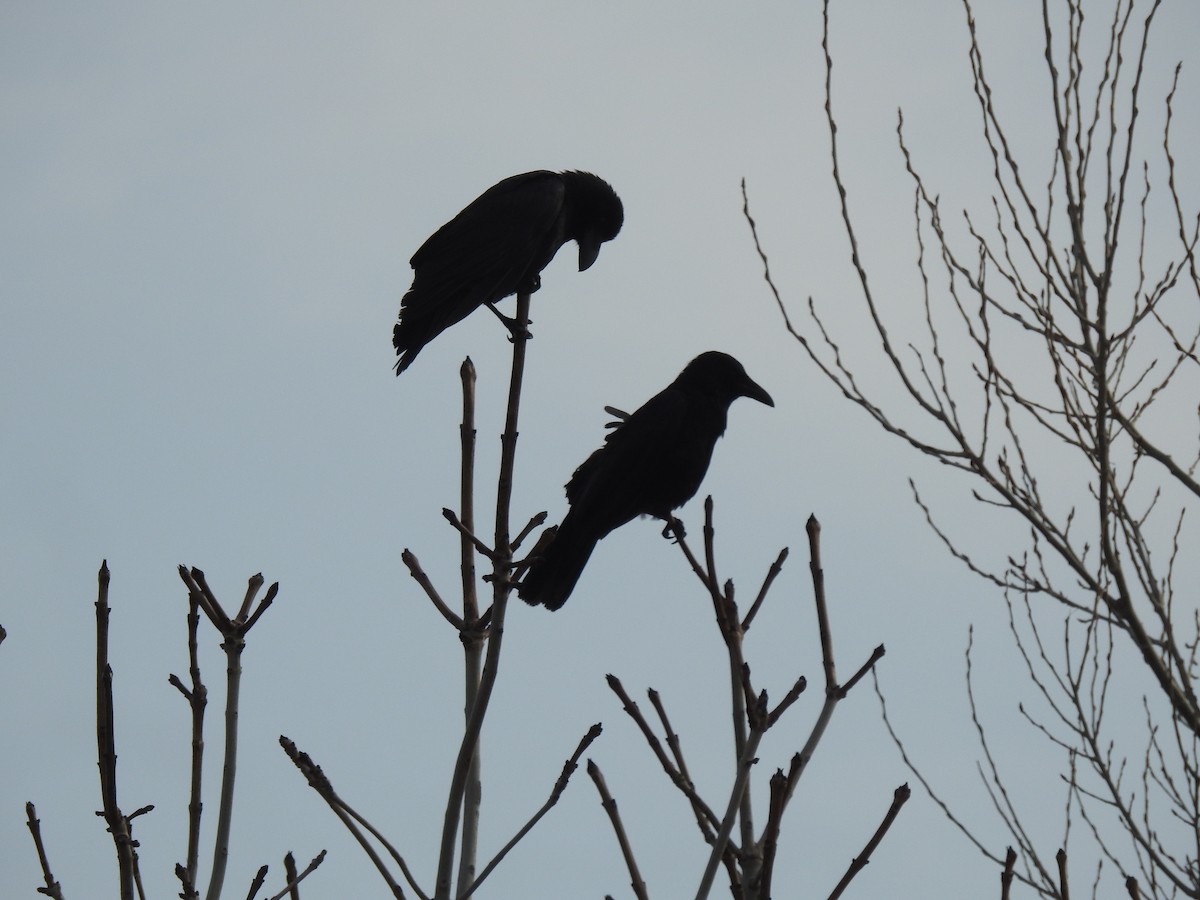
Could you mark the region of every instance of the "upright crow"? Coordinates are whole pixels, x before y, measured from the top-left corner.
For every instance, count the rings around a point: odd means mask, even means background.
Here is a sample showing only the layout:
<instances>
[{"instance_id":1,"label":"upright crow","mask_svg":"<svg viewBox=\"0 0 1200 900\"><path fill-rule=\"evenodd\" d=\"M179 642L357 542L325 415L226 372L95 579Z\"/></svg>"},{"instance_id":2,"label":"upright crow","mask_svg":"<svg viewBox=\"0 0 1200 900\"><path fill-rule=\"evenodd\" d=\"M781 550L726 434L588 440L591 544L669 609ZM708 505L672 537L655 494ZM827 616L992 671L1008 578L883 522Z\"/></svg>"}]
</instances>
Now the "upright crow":
<instances>
[{"instance_id":1,"label":"upright crow","mask_svg":"<svg viewBox=\"0 0 1200 900\"><path fill-rule=\"evenodd\" d=\"M403 372L428 342L482 305L488 305L512 330L514 323L496 310L493 304L519 291L536 291L540 285L540 273L566 241L576 240L579 250L578 263L580 272L592 266L602 243L615 238L623 222L623 205L609 184L591 173L536 171L510 177L491 187L427 239L409 261L415 272L412 286L403 297L398 324L394 325L393 342L399 357L395 372Z\"/></svg>"},{"instance_id":2,"label":"upright crow","mask_svg":"<svg viewBox=\"0 0 1200 900\"><path fill-rule=\"evenodd\" d=\"M517 590L524 601L556 610L568 599L597 542L616 528L643 514L669 521L672 511L695 495L708 468L715 444L726 428L728 407L740 395L774 406L771 396L748 376L740 362L726 354L710 350L693 359L667 388L655 396L615 428L601 448L590 455L575 471L566 488L570 509L546 550L535 559Z\"/></svg>"}]
</instances>

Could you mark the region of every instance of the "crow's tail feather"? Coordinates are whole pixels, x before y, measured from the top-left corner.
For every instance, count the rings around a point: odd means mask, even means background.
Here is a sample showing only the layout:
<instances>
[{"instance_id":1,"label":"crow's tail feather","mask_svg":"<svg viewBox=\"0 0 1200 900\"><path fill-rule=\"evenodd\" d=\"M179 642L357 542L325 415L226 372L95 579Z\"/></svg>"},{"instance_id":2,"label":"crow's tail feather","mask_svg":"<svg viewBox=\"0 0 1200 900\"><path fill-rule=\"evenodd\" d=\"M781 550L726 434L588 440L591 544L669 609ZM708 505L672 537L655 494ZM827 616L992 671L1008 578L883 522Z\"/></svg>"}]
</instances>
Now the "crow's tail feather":
<instances>
[{"instance_id":1,"label":"crow's tail feather","mask_svg":"<svg viewBox=\"0 0 1200 900\"><path fill-rule=\"evenodd\" d=\"M543 605L552 611L562 607L572 592L599 538L573 526L569 513L552 541L539 558L534 560L528 572L517 587L518 593L523 600L532 605Z\"/></svg>"}]
</instances>

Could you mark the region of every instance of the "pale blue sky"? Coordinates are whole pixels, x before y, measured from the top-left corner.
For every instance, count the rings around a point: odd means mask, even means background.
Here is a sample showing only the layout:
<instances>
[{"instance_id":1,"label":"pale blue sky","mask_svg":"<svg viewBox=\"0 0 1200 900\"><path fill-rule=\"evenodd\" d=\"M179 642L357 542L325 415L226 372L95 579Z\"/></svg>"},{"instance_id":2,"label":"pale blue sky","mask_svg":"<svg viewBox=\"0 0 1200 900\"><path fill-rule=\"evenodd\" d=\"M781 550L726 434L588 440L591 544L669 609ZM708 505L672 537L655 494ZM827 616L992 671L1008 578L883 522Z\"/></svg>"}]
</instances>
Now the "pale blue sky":
<instances>
[{"instance_id":1,"label":"pale blue sky","mask_svg":"<svg viewBox=\"0 0 1200 900\"><path fill-rule=\"evenodd\" d=\"M534 309L514 517L563 512L562 483L603 437L604 404L634 408L706 348L734 353L777 404L736 403L702 492L716 495L722 571L751 596L781 545L793 555L746 649L758 682L779 698L799 673L820 684L803 523L812 511L823 521L825 566L841 670L848 675L880 641L889 649L878 670L915 752L1002 852L1006 837L983 809L961 676L967 624L981 631L981 689L1017 769L1055 759L1018 722L1000 599L947 558L911 501L906 478L915 476L951 522L996 541L1019 530L970 506L959 482L877 432L824 381L783 332L740 211L743 176L780 288L796 311L810 294L853 336L859 303L829 172L818 3L393 3L6 3L0 10L0 412L6 476L0 488L0 716L2 893L30 897L40 878L21 805L36 802L54 870L69 898L110 890L112 846L96 817L92 604L100 559L111 564L120 790L123 806L158 805L138 826L145 883L156 898L176 893L172 867L183 855L188 713L166 675L186 671L181 563L199 566L231 607L254 571L281 582L279 600L251 634L245 661L241 778L228 895L240 895L262 861L278 890L283 852L331 855L303 892L310 897L386 895L366 860L275 745L282 732L314 755L340 790L399 845L429 891L460 716L459 642L405 573L399 552L410 547L451 597L459 543L439 513L457 494L458 363L470 353L479 371L480 508L489 508L510 349L493 317L480 313L438 338L399 381L392 376L391 324L412 275L406 260L426 236L495 180L534 168L586 168L611 182L625 202L626 227L583 275L566 252L546 270ZM636 522L605 541L563 612L512 606L503 669L485 735L484 860L540 804L584 729L602 720L607 731L591 750L617 796L653 897L691 896L707 854L690 814L603 683L610 671L641 697L648 685L662 691L704 794L721 807L731 774L723 660L707 600L655 522ZM896 108L903 105L914 152L950 207L986 210L990 171L969 86L964 15L957 0L902 4L853 0L834 4L835 87L846 175L877 288L901 307L914 296L911 193L894 140ZM777 895L825 896L908 776L884 734L867 684L841 707L785 822ZM479 895L537 898L627 896L627 876L592 784L581 771L560 804ZM989 897L997 878L918 791L856 887L856 896ZM1035 169L1049 162L1039 4L984 0L975 4L1002 111ZM1184 59L1175 145L1196 146L1200 14L1178 0L1162 9L1145 88L1147 120L1157 122L1174 63ZM762 747L758 786L802 744L820 700L811 689ZM1060 840L1058 781L1047 769L1022 781L1027 801L1045 803L1047 852ZM222 659L206 631L210 763L218 758ZM1182 189L1196 207L1194 156L1180 150ZM875 344L849 339L846 350L870 367ZM683 509L697 537L702 505Z\"/></svg>"}]
</instances>

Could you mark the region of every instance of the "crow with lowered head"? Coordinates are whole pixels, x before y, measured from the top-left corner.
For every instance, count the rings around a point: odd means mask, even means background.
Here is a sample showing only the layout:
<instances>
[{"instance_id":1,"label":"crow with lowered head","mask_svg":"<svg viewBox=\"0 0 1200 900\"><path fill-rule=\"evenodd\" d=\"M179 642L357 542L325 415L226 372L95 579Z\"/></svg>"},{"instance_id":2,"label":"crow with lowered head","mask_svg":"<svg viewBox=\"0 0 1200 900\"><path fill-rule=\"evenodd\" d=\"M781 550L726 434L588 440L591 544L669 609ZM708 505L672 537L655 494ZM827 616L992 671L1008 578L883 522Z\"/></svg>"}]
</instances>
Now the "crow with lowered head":
<instances>
[{"instance_id":1,"label":"crow with lowered head","mask_svg":"<svg viewBox=\"0 0 1200 900\"><path fill-rule=\"evenodd\" d=\"M591 173L536 171L509 177L488 189L424 242L410 260L415 279L402 300L399 320L393 331L393 343L399 358L395 368L397 374L405 370L428 342L478 308L487 305L513 330L517 324L497 311L494 304L515 293L536 291L540 285L540 273L566 241L577 241L579 271L587 270L596 260L601 244L614 238L623 224L623 205L609 184Z\"/></svg>"},{"instance_id":2,"label":"crow with lowered head","mask_svg":"<svg viewBox=\"0 0 1200 900\"><path fill-rule=\"evenodd\" d=\"M742 365L731 356L712 350L693 359L667 388L653 397L616 427L605 442L578 467L565 487L570 509L547 547L533 558L529 570L516 589L524 601L556 610L566 602L598 541L620 526L643 514L669 521L673 511L695 495L707 471L716 441L726 429L728 408L737 397L745 396L774 407L771 396L747 375Z\"/></svg>"}]
</instances>

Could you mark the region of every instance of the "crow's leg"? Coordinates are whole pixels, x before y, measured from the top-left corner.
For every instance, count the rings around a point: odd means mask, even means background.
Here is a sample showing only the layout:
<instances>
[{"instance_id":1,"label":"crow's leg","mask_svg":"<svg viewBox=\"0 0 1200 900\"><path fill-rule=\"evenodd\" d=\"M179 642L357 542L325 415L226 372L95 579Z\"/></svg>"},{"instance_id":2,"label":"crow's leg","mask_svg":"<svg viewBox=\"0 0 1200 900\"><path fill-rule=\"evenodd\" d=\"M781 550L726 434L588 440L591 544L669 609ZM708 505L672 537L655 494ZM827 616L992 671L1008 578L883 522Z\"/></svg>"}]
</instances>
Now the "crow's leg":
<instances>
[{"instance_id":1,"label":"crow's leg","mask_svg":"<svg viewBox=\"0 0 1200 900\"><path fill-rule=\"evenodd\" d=\"M510 333L510 341L520 337L527 340L532 337L532 333L514 318L505 315L500 312L493 303L489 302L485 304L497 317Z\"/></svg>"},{"instance_id":2,"label":"crow's leg","mask_svg":"<svg viewBox=\"0 0 1200 900\"><path fill-rule=\"evenodd\" d=\"M662 531L662 537L676 542L687 535L683 524L681 520L673 516L668 516L664 519L666 523Z\"/></svg>"}]
</instances>

